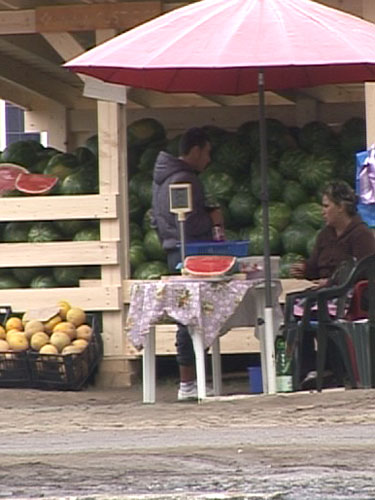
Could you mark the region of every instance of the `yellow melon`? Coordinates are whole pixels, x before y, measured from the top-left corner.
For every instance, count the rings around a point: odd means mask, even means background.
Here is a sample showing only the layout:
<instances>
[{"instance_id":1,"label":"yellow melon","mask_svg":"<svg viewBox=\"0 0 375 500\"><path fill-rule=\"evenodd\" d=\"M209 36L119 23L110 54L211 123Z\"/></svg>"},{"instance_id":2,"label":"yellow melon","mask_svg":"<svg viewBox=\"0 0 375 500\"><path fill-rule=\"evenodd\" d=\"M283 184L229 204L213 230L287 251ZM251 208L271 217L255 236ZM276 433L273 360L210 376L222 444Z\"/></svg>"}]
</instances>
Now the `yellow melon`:
<instances>
[{"instance_id":1,"label":"yellow melon","mask_svg":"<svg viewBox=\"0 0 375 500\"><path fill-rule=\"evenodd\" d=\"M76 328L74 324L67 321L63 321L59 323L53 328L53 332L60 331L64 332L65 333L69 336L70 340L72 340L76 338Z\"/></svg>"},{"instance_id":2,"label":"yellow melon","mask_svg":"<svg viewBox=\"0 0 375 500\"><path fill-rule=\"evenodd\" d=\"M62 321L62 317L61 319L60 315L56 315L49 320L45 322L44 323L44 329L46 333L52 333L55 326Z\"/></svg>"},{"instance_id":3,"label":"yellow melon","mask_svg":"<svg viewBox=\"0 0 375 500\"><path fill-rule=\"evenodd\" d=\"M6 339L6 332L5 328L1 325L0 326L0 339Z\"/></svg>"},{"instance_id":4,"label":"yellow melon","mask_svg":"<svg viewBox=\"0 0 375 500\"><path fill-rule=\"evenodd\" d=\"M9 345L7 341L3 339L0 339L0 352L8 351L9 349Z\"/></svg>"},{"instance_id":5,"label":"yellow melon","mask_svg":"<svg viewBox=\"0 0 375 500\"><path fill-rule=\"evenodd\" d=\"M11 334L7 340L9 345L10 349L16 351L22 351L28 349L29 345L28 339L26 337L23 332L18 331Z\"/></svg>"},{"instance_id":6,"label":"yellow melon","mask_svg":"<svg viewBox=\"0 0 375 500\"><path fill-rule=\"evenodd\" d=\"M73 340L72 345L76 346L77 347L82 351L88 346L88 341L82 338L77 339Z\"/></svg>"},{"instance_id":7,"label":"yellow melon","mask_svg":"<svg viewBox=\"0 0 375 500\"><path fill-rule=\"evenodd\" d=\"M55 355L59 353L57 348L53 345L48 343L48 344L43 345L39 351L40 354L53 354Z\"/></svg>"},{"instance_id":8,"label":"yellow melon","mask_svg":"<svg viewBox=\"0 0 375 500\"><path fill-rule=\"evenodd\" d=\"M74 354L78 354L81 352L80 348L71 344L63 348L62 352L60 353L63 355Z\"/></svg>"},{"instance_id":9,"label":"yellow melon","mask_svg":"<svg viewBox=\"0 0 375 500\"><path fill-rule=\"evenodd\" d=\"M42 322L37 320L30 320L25 324L24 331L27 338L30 339L34 333L41 332L45 331L44 330L44 326Z\"/></svg>"},{"instance_id":10,"label":"yellow melon","mask_svg":"<svg viewBox=\"0 0 375 500\"><path fill-rule=\"evenodd\" d=\"M73 323L76 327L81 325L81 324L85 323L86 319L86 315L84 310L78 307L73 307L68 310L66 317L66 321Z\"/></svg>"},{"instance_id":11,"label":"yellow melon","mask_svg":"<svg viewBox=\"0 0 375 500\"><path fill-rule=\"evenodd\" d=\"M32 349L39 351L45 344L49 343L49 337L45 332L41 331L33 334L30 339L30 345Z\"/></svg>"},{"instance_id":12,"label":"yellow melon","mask_svg":"<svg viewBox=\"0 0 375 500\"><path fill-rule=\"evenodd\" d=\"M92 329L89 325L85 324L81 324L83 325L78 326L76 330L76 333L77 339L83 339L87 341L88 341L91 339L92 335Z\"/></svg>"},{"instance_id":13,"label":"yellow melon","mask_svg":"<svg viewBox=\"0 0 375 500\"><path fill-rule=\"evenodd\" d=\"M22 330L22 333L21 331L16 329L13 329L6 332L6 339L9 344L9 340L12 335L21 333L21 334L25 336L25 334Z\"/></svg>"},{"instance_id":14,"label":"yellow melon","mask_svg":"<svg viewBox=\"0 0 375 500\"><path fill-rule=\"evenodd\" d=\"M6 322L5 327L6 331L7 331L15 329L21 331L23 330L23 326L22 321L19 317L10 317Z\"/></svg>"},{"instance_id":15,"label":"yellow melon","mask_svg":"<svg viewBox=\"0 0 375 500\"><path fill-rule=\"evenodd\" d=\"M55 346L58 350L60 353L63 349L63 348L70 344L70 339L68 335L66 333L62 332L53 332L50 338L50 343Z\"/></svg>"},{"instance_id":16,"label":"yellow melon","mask_svg":"<svg viewBox=\"0 0 375 500\"><path fill-rule=\"evenodd\" d=\"M59 314L62 319L65 321L68 310L72 307L71 306L66 300L62 300L58 302L57 305L59 308Z\"/></svg>"}]
</instances>

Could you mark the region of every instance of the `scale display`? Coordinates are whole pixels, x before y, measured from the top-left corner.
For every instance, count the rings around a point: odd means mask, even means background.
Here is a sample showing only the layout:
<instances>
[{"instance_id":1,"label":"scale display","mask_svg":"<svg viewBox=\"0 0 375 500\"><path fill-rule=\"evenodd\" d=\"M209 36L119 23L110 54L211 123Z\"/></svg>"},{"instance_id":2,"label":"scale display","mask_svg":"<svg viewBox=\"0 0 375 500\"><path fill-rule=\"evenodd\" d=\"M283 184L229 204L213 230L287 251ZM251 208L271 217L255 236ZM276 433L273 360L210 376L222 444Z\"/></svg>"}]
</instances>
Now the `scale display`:
<instances>
[{"instance_id":1,"label":"scale display","mask_svg":"<svg viewBox=\"0 0 375 500\"><path fill-rule=\"evenodd\" d=\"M178 183L174 184L170 184L169 187L170 212L178 214L178 215L187 213L192 211L192 188L190 183Z\"/></svg>"}]
</instances>

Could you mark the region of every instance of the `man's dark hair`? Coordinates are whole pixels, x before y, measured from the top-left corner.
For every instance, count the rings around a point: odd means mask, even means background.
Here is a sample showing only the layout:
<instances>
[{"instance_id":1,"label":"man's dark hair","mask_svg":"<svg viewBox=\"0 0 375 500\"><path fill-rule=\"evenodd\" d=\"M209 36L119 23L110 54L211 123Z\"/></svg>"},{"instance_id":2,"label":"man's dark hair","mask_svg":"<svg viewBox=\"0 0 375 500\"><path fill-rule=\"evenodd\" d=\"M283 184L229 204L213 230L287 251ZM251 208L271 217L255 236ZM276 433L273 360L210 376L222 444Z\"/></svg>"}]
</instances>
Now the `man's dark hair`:
<instances>
[{"instance_id":1,"label":"man's dark hair","mask_svg":"<svg viewBox=\"0 0 375 500\"><path fill-rule=\"evenodd\" d=\"M198 146L202 150L209 141L209 137L204 130L198 127L194 127L189 129L181 136L179 144L179 154L183 156L189 153L193 147Z\"/></svg>"},{"instance_id":2,"label":"man's dark hair","mask_svg":"<svg viewBox=\"0 0 375 500\"><path fill-rule=\"evenodd\" d=\"M355 215L357 211L356 206L356 195L354 191L347 182L341 180L338 180L327 183L324 187L322 194L327 196L332 202L338 205L343 204L345 207L346 211L349 216Z\"/></svg>"}]
</instances>

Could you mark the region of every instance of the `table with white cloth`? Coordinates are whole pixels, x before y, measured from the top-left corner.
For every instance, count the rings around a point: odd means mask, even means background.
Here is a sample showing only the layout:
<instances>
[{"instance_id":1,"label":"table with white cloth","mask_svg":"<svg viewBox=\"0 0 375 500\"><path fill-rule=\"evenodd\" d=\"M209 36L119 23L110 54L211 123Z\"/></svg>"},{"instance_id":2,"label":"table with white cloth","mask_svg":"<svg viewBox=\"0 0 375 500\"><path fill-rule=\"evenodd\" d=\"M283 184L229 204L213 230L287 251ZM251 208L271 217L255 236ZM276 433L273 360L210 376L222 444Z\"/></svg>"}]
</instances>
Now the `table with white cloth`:
<instances>
[{"instance_id":1,"label":"table with white cloth","mask_svg":"<svg viewBox=\"0 0 375 500\"><path fill-rule=\"evenodd\" d=\"M180 323L187 326L192 338L196 361L198 400L206 397L205 359L204 350L211 347L214 391L215 396L221 393L220 336L235 327L256 326L256 335L260 341L263 381L267 380L264 371L264 328L262 327L265 302L264 294L265 288L264 280L222 279L200 279L171 276L167 279L137 282L132 285L130 293L130 304L125 327L129 339L138 350L143 349L143 401L149 403L155 402L155 324L171 322ZM279 280L273 280L271 284L275 334L282 319L282 313L278 299L281 292L281 284Z\"/></svg>"}]
</instances>

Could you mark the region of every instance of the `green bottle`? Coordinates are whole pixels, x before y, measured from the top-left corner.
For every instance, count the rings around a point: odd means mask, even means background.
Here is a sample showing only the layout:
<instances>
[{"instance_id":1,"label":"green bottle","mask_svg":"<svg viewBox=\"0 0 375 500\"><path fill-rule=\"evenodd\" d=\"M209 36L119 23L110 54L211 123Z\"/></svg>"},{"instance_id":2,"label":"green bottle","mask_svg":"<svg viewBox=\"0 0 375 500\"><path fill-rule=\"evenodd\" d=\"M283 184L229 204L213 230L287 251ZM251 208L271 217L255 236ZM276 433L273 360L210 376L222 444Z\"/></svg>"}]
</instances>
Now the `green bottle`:
<instances>
[{"instance_id":1,"label":"green bottle","mask_svg":"<svg viewBox=\"0 0 375 500\"><path fill-rule=\"evenodd\" d=\"M287 349L286 342L283 336L280 335L276 337L275 346L276 379L276 388L277 392L293 392L293 379L292 364L292 360L291 356L287 353Z\"/></svg>"}]
</instances>

